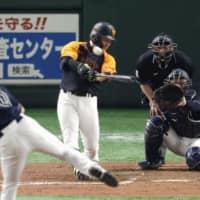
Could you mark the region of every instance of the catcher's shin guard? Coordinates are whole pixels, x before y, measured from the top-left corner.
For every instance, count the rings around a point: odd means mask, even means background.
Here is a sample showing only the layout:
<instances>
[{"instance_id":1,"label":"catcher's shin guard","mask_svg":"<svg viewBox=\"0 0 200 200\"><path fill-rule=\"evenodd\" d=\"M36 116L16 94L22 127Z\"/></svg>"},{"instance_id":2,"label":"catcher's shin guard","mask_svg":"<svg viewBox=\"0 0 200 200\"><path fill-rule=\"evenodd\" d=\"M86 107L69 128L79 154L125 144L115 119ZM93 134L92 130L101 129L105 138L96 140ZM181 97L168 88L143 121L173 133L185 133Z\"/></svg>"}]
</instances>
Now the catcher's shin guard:
<instances>
[{"instance_id":1,"label":"catcher's shin guard","mask_svg":"<svg viewBox=\"0 0 200 200\"><path fill-rule=\"evenodd\" d=\"M148 121L146 125L145 132L145 150L146 160L152 163L158 162L160 160L164 160L161 153L161 147L163 143L163 134L167 132L168 126L166 126L166 122L159 116L153 116Z\"/></svg>"}]
</instances>

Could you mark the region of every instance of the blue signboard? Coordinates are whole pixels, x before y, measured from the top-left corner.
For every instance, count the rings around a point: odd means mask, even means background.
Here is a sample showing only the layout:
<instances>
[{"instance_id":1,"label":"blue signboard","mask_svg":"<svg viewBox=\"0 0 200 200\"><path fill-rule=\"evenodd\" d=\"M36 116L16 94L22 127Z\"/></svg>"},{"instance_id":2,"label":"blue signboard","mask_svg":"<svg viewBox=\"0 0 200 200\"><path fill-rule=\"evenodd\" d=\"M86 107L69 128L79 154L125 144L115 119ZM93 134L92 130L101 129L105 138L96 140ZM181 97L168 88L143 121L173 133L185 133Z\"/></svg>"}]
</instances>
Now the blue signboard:
<instances>
[{"instance_id":1,"label":"blue signboard","mask_svg":"<svg viewBox=\"0 0 200 200\"><path fill-rule=\"evenodd\" d=\"M15 33L17 34L9 33L2 33L0 39L0 65L2 69L2 73L1 78L9 80L10 79L21 79L32 80L36 79L43 80L43 79L47 80L60 79L61 75L59 65L60 51L63 46L67 43L71 41L76 39L75 33Z\"/></svg>"},{"instance_id":2,"label":"blue signboard","mask_svg":"<svg viewBox=\"0 0 200 200\"><path fill-rule=\"evenodd\" d=\"M60 52L63 46L71 41L77 40L78 34L73 24L67 28L63 30L62 26L56 24L56 22L60 21L64 16L67 20L69 16L65 15L51 15L49 14L44 17L40 15L39 18L36 14L28 18L33 21L31 26L24 23L25 19L27 22L26 16L22 15L18 15L14 18L9 16L4 19L0 17L0 21L5 21L5 26L3 27L0 26L0 29L6 29L10 28L10 31L2 31L0 35L0 84L22 84L26 83L33 84L58 84L61 78L60 61ZM22 26L17 28L16 24L12 25L8 24L8 19L14 21L13 19L18 19L24 22L17 24ZM42 20L47 24L41 23L40 29L39 29L38 19ZM34 19L36 24L34 27ZM78 26L78 23L75 24ZM16 32L14 28L17 30Z\"/></svg>"}]
</instances>

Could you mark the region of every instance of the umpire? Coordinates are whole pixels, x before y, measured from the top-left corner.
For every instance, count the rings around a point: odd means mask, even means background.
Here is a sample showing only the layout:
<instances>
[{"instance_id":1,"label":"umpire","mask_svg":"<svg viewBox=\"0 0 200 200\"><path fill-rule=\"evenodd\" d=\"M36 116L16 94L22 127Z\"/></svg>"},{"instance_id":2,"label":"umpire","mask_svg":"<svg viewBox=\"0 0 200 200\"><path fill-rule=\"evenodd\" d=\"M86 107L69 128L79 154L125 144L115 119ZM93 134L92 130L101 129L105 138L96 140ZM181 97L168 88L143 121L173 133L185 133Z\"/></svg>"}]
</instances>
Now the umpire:
<instances>
[{"instance_id":1,"label":"umpire","mask_svg":"<svg viewBox=\"0 0 200 200\"><path fill-rule=\"evenodd\" d=\"M152 99L153 95L153 91L163 85L163 81L170 73L173 69L180 68L184 69L189 75L192 79L192 71L193 65L191 59L182 52L177 49L177 45L170 36L164 33L160 33L160 34L156 36L148 46L149 50L142 54L139 58L136 65L136 71L135 73L140 85L141 90L143 94L142 97L142 105L149 102L151 115L161 114L161 113L156 103Z\"/></svg>"}]
</instances>

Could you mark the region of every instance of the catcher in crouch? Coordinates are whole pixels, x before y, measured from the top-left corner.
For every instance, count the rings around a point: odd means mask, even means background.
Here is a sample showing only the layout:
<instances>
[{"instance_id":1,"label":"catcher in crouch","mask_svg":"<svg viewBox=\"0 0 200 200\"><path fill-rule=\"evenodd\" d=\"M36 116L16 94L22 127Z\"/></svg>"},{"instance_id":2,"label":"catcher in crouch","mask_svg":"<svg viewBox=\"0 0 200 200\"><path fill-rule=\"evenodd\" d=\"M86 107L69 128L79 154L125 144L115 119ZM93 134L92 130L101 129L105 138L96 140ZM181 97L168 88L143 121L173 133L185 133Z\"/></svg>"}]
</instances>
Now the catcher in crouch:
<instances>
[{"instance_id":1,"label":"catcher in crouch","mask_svg":"<svg viewBox=\"0 0 200 200\"><path fill-rule=\"evenodd\" d=\"M176 154L185 157L187 166L191 170L200 170L200 97L197 95L195 90L191 89L191 81L188 75L184 70L180 69L174 69L168 77L165 85L155 90L154 95L154 100L158 105L163 114L162 116L158 115L152 116L148 121L145 128L145 148L146 160L138 163L141 168L145 170L148 169L158 169L163 163L161 147L164 143L167 147L167 148Z\"/></svg>"}]
</instances>

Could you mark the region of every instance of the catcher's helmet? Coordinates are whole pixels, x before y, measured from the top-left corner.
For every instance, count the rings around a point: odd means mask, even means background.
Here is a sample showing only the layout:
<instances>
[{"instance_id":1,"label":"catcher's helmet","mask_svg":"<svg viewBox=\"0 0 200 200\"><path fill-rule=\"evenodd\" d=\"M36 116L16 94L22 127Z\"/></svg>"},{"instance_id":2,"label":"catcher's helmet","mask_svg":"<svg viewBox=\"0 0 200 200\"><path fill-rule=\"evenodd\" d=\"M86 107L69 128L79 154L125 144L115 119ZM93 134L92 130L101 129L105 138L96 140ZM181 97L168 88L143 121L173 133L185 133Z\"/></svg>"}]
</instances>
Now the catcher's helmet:
<instances>
[{"instance_id":1,"label":"catcher's helmet","mask_svg":"<svg viewBox=\"0 0 200 200\"><path fill-rule=\"evenodd\" d=\"M164 81L165 84L171 83L172 84L178 84L184 89L186 89L192 86L192 81L187 72L184 70L180 68L176 68L178 69L174 69L168 76Z\"/></svg>"},{"instance_id":2,"label":"catcher's helmet","mask_svg":"<svg viewBox=\"0 0 200 200\"><path fill-rule=\"evenodd\" d=\"M200 147L191 147L191 149L190 147L186 153L186 163L188 166L190 170L200 170Z\"/></svg>"},{"instance_id":3,"label":"catcher's helmet","mask_svg":"<svg viewBox=\"0 0 200 200\"><path fill-rule=\"evenodd\" d=\"M153 52L157 60L161 62L166 62L170 61L171 57L173 54L173 53L177 47L177 44L173 42L172 38L168 35L164 33L160 33L160 34L156 36L148 46L148 48L152 49Z\"/></svg>"},{"instance_id":4,"label":"catcher's helmet","mask_svg":"<svg viewBox=\"0 0 200 200\"><path fill-rule=\"evenodd\" d=\"M95 24L91 31L90 35L90 39L93 43L94 44L99 47L102 48L102 38L106 38L113 41L114 40L115 40L116 31L114 27L114 26L107 22L99 22Z\"/></svg>"}]
</instances>

